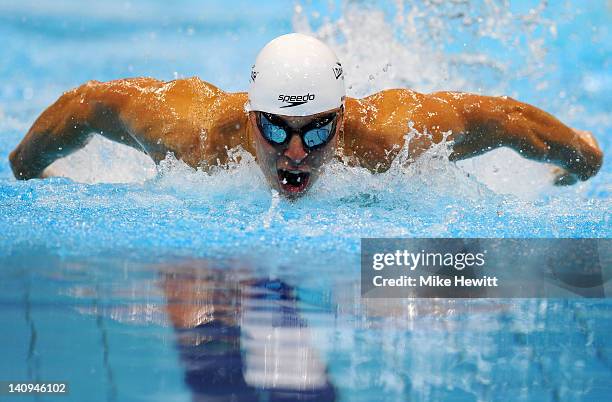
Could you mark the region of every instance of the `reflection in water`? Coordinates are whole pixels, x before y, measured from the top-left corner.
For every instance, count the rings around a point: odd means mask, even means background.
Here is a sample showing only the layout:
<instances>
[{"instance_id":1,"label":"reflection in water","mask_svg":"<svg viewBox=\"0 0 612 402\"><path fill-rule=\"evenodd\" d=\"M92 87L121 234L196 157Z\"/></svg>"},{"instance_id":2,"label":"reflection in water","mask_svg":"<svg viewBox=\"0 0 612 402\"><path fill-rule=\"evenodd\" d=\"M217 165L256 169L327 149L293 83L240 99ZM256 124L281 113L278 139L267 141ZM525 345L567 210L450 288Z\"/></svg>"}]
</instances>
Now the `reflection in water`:
<instances>
[{"instance_id":1,"label":"reflection in water","mask_svg":"<svg viewBox=\"0 0 612 402\"><path fill-rule=\"evenodd\" d=\"M71 382L71 394L75 400L88 400L94 389L104 400L137 400L155 398L163 400L321 400L345 399L350 401L395 400L505 400L530 401L577 400L607 400L610 393L611 357L609 343L611 309L609 299L552 300L548 299L361 299L358 276L339 279L338 271L331 272L319 287L313 286L305 270L285 270L277 274L281 279L269 279L271 270L256 260L176 260L164 266L109 259L94 261L62 260L46 256L34 264L31 257L0 259L7 280L0 282L0 338L5 335L0 366L4 378L18 375L20 379L68 378Z\"/></svg>"},{"instance_id":2,"label":"reflection in water","mask_svg":"<svg viewBox=\"0 0 612 402\"><path fill-rule=\"evenodd\" d=\"M162 285L167 301L167 310L177 335L177 344L185 371L185 381L194 394L194 400L308 400L327 401L335 399L335 391L327 378L325 365L320 359L313 345L310 330L306 322L300 315L295 289L280 280L247 278L245 274L211 269L192 270L181 266L180 270L164 270Z\"/></svg>"}]
</instances>

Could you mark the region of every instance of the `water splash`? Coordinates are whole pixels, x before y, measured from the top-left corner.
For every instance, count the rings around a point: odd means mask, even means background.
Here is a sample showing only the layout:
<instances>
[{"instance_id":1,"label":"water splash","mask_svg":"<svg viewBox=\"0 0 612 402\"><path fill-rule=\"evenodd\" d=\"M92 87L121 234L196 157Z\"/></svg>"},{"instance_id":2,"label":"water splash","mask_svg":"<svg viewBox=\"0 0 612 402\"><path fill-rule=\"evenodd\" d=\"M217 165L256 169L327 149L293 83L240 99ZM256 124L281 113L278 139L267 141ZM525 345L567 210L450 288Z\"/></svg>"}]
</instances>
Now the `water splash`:
<instances>
[{"instance_id":1,"label":"water splash","mask_svg":"<svg viewBox=\"0 0 612 402\"><path fill-rule=\"evenodd\" d=\"M147 155L135 149L115 143L99 135L95 135L85 147L69 156L58 160L53 163L45 170L45 174L50 177L52 176L67 177L82 183L124 183L137 182L142 183L156 174L155 164Z\"/></svg>"},{"instance_id":2,"label":"water splash","mask_svg":"<svg viewBox=\"0 0 612 402\"><path fill-rule=\"evenodd\" d=\"M547 51L546 44L556 37L556 22L544 17L548 3L544 0L534 7L519 11L508 2L478 1L460 1L444 2L424 0L418 2L398 0L392 3L373 4L351 1L334 2L333 6L340 9L338 18L321 17L310 9L315 6L302 4L296 7L293 24L297 31L314 35L333 46L343 63L349 94L359 97L387 87L406 87L425 92L443 89L498 94L506 93L521 80L539 83L551 70L546 61Z\"/></svg>"}]
</instances>

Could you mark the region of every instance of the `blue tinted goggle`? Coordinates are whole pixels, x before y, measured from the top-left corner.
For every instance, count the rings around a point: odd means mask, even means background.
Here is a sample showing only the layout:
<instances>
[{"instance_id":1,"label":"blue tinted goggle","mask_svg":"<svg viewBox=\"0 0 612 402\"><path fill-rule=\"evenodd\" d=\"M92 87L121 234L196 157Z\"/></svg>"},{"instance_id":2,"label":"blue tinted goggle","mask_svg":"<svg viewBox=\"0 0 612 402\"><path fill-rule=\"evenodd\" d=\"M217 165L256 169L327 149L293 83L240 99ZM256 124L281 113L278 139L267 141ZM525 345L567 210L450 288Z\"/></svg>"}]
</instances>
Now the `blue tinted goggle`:
<instances>
[{"instance_id":1,"label":"blue tinted goggle","mask_svg":"<svg viewBox=\"0 0 612 402\"><path fill-rule=\"evenodd\" d=\"M332 139L336 129L338 113L335 113L320 117L298 130L293 129L286 125L286 123L275 115L263 112L257 112L257 124L259 129L266 140L273 145L283 145L288 143L292 133L299 133L304 145L309 149L313 149L324 145Z\"/></svg>"}]
</instances>

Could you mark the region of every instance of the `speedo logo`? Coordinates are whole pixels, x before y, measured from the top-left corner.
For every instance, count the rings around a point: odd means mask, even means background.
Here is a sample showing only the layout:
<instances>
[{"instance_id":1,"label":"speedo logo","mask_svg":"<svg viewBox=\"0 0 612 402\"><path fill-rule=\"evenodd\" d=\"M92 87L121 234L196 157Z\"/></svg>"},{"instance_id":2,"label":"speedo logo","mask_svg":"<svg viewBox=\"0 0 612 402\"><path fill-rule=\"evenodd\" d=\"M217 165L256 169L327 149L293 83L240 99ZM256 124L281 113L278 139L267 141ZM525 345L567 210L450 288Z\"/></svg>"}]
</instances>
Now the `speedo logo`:
<instances>
[{"instance_id":1,"label":"speedo logo","mask_svg":"<svg viewBox=\"0 0 612 402\"><path fill-rule=\"evenodd\" d=\"M281 94L278 96L278 100L284 103L289 103L279 108L287 108L301 105L306 103L315 99L315 94L308 93L304 95L287 95Z\"/></svg>"}]
</instances>

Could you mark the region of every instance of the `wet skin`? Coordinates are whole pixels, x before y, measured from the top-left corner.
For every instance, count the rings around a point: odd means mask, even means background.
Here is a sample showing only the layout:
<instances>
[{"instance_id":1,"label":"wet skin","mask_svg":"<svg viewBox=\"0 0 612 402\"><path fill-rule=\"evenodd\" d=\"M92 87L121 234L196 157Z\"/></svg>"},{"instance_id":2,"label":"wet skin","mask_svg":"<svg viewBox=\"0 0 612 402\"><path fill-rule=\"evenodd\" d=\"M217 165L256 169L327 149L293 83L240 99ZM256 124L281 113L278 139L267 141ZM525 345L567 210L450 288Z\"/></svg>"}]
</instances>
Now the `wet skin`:
<instances>
[{"instance_id":1,"label":"wet skin","mask_svg":"<svg viewBox=\"0 0 612 402\"><path fill-rule=\"evenodd\" d=\"M16 178L23 180L52 175L46 169L52 162L82 148L95 133L143 151L158 163L170 152L190 166L204 168L228 162L227 150L240 146L255 157L271 187L290 197L303 195L318 178L322 166L334 156L352 165L362 166L374 172L386 171L404 143L410 123L417 133L410 140L410 157L414 159L445 138L452 143L451 161L462 160L503 146L512 148L526 158L555 164L558 168L555 184L564 185L587 179L596 174L602 164L603 155L595 139L589 132L572 129L541 109L506 97L492 97L456 92L419 93L406 89L386 90L361 99L346 98L344 112L338 122L336 134L328 146L312 151L305 149L299 136L294 134L286 148L273 147L260 135L253 113L246 112L247 93L227 93L197 78L191 78L165 82L149 78L136 78L104 82L92 81L65 93L39 116L21 142L8 157ZM301 188L284 188L278 172L283 170L309 172L308 184ZM298 130L312 120L313 116L294 118L284 116L285 123Z\"/></svg>"}]
</instances>

